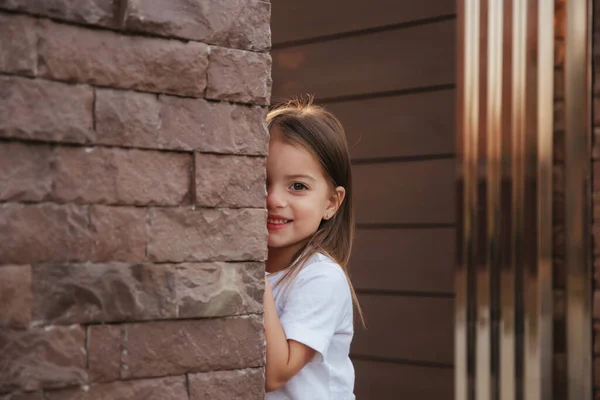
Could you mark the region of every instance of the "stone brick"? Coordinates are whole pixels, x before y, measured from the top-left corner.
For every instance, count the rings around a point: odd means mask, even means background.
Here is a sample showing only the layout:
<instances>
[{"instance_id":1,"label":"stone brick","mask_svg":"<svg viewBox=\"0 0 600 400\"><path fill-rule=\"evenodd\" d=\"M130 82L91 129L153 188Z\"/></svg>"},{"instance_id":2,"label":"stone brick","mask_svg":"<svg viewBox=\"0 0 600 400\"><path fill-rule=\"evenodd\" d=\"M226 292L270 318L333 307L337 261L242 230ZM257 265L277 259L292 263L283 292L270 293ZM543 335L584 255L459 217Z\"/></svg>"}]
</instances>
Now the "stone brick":
<instances>
[{"instance_id":1,"label":"stone brick","mask_svg":"<svg viewBox=\"0 0 600 400\"><path fill-rule=\"evenodd\" d=\"M142 208L93 206L90 210L90 221L91 231L94 239L93 254L93 260L97 262L118 261L143 261L146 257L147 234L146 231L147 210Z\"/></svg>"},{"instance_id":2,"label":"stone brick","mask_svg":"<svg viewBox=\"0 0 600 400\"><path fill-rule=\"evenodd\" d=\"M208 45L195 42L182 43L178 41L145 37L125 36L109 31L94 30L42 21L44 31L40 38L38 49L38 72L42 76L58 80L81 82L102 86L202 97L206 87L206 72L208 65Z\"/></svg>"},{"instance_id":3,"label":"stone brick","mask_svg":"<svg viewBox=\"0 0 600 400\"><path fill-rule=\"evenodd\" d=\"M245 261L252 260L261 261L265 259L267 242L266 219L266 211L259 209L152 209L150 213L149 239L148 252L149 258L155 261L181 262L186 261Z\"/></svg>"},{"instance_id":4,"label":"stone brick","mask_svg":"<svg viewBox=\"0 0 600 400\"><path fill-rule=\"evenodd\" d=\"M44 394L40 391L36 392L14 392L10 394L4 395L5 396L0 395L0 399L3 400L46 400L43 395Z\"/></svg>"},{"instance_id":5,"label":"stone brick","mask_svg":"<svg viewBox=\"0 0 600 400\"><path fill-rule=\"evenodd\" d=\"M93 102L93 92L91 88L79 85L69 85L41 80L33 80L11 76L0 76L0 137L6 137L26 139L74 142L80 143L93 141L95 136L92 128Z\"/></svg>"},{"instance_id":6,"label":"stone brick","mask_svg":"<svg viewBox=\"0 0 600 400\"><path fill-rule=\"evenodd\" d=\"M53 197L62 202L123 204L148 205L148 204L175 205L188 202L192 156L187 154L146 151L133 149L97 148L74 148L64 147L57 150Z\"/></svg>"},{"instance_id":7,"label":"stone brick","mask_svg":"<svg viewBox=\"0 0 600 400\"><path fill-rule=\"evenodd\" d=\"M50 191L52 183L51 176L52 149L48 146L32 145L28 145L16 142L0 142L0 172L0 200L9 201L42 201Z\"/></svg>"},{"instance_id":8,"label":"stone brick","mask_svg":"<svg viewBox=\"0 0 600 400\"><path fill-rule=\"evenodd\" d=\"M0 267L0 327L26 328L29 324L31 320L32 298L31 269L30 265L10 265Z\"/></svg>"},{"instance_id":9,"label":"stone brick","mask_svg":"<svg viewBox=\"0 0 600 400\"><path fill-rule=\"evenodd\" d=\"M78 326L69 327L49 327L45 329L35 329L23 331L0 329L0 372L0 392L20 389L28 391L81 384L87 382L85 342L85 333L82 327Z\"/></svg>"},{"instance_id":10,"label":"stone brick","mask_svg":"<svg viewBox=\"0 0 600 400\"><path fill-rule=\"evenodd\" d=\"M208 70L208 85L206 97L211 99L263 105L269 105L272 84L271 73L271 57L267 54L254 53L246 51L229 49L218 47L211 47L210 62Z\"/></svg>"},{"instance_id":11,"label":"stone brick","mask_svg":"<svg viewBox=\"0 0 600 400\"><path fill-rule=\"evenodd\" d=\"M175 281L172 269L164 265L135 265L119 263L103 264L42 264L34 266L32 275L33 289L33 317L36 321L62 324L156 319L176 317L176 304Z\"/></svg>"},{"instance_id":12,"label":"stone brick","mask_svg":"<svg viewBox=\"0 0 600 400\"><path fill-rule=\"evenodd\" d=\"M233 399L256 400L263 400L265 397L264 371L261 367L260 369L249 369L229 371L220 371L196 374L189 375L190 400L229 400Z\"/></svg>"},{"instance_id":13,"label":"stone brick","mask_svg":"<svg viewBox=\"0 0 600 400\"><path fill-rule=\"evenodd\" d=\"M176 266L176 284L179 310L178 317L183 318L189 318L227 316L262 312L262 306L264 290L264 265L260 263L200 263L196 264L180 264Z\"/></svg>"},{"instance_id":14,"label":"stone brick","mask_svg":"<svg viewBox=\"0 0 600 400\"><path fill-rule=\"evenodd\" d=\"M26 1L20 0L0 0L0 8L30 13L62 20L94 25L107 26L114 26L113 10L115 5L115 0L30 0Z\"/></svg>"},{"instance_id":15,"label":"stone brick","mask_svg":"<svg viewBox=\"0 0 600 400\"><path fill-rule=\"evenodd\" d=\"M262 316L249 316L223 319L164 321L127 325L127 334L129 338L137 338L127 342L127 369L123 377L134 378L183 374L189 372L201 372L263 366L264 362L264 340Z\"/></svg>"},{"instance_id":16,"label":"stone brick","mask_svg":"<svg viewBox=\"0 0 600 400\"><path fill-rule=\"evenodd\" d=\"M208 102L204 100L188 99L160 95L162 127L160 134L160 146L166 148L201 151L218 153L266 155L269 136L265 125L266 115L266 109L259 107L254 107L218 102Z\"/></svg>"},{"instance_id":17,"label":"stone brick","mask_svg":"<svg viewBox=\"0 0 600 400\"><path fill-rule=\"evenodd\" d=\"M266 160L261 157L225 156L209 154L196 154L195 159L196 185L196 204L211 207L265 207L266 199Z\"/></svg>"},{"instance_id":18,"label":"stone brick","mask_svg":"<svg viewBox=\"0 0 600 400\"><path fill-rule=\"evenodd\" d=\"M156 0L130 0L128 4L126 24L126 29L171 37L178 37L226 47L258 51L267 50L270 46L270 3L261 1L251 0L174 0L167 2Z\"/></svg>"},{"instance_id":19,"label":"stone brick","mask_svg":"<svg viewBox=\"0 0 600 400\"><path fill-rule=\"evenodd\" d=\"M97 142L112 145L145 147L156 148L158 141L158 133L161 125L159 103L155 94L116 90L96 89L96 101L95 110L96 120Z\"/></svg>"},{"instance_id":20,"label":"stone brick","mask_svg":"<svg viewBox=\"0 0 600 400\"><path fill-rule=\"evenodd\" d=\"M90 380L94 382L103 381L107 382L119 379L121 366L122 352L126 344L125 327L122 325L93 325L88 327L88 371Z\"/></svg>"},{"instance_id":21,"label":"stone brick","mask_svg":"<svg viewBox=\"0 0 600 400\"><path fill-rule=\"evenodd\" d=\"M183 375L178 377L167 377L156 379L125 381L102 384L96 384L85 388L77 388L54 391L45 393L47 400L111 400L116 399L139 400L178 400L187 399L186 379Z\"/></svg>"},{"instance_id":22,"label":"stone brick","mask_svg":"<svg viewBox=\"0 0 600 400\"><path fill-rule=\"evenodd\" d=\"M45 262L60 262L89 260L92 242L88 229L88 211L86 207L78 207L67 205L44 204L36 205L8 204L0 205L0 257L0 264L27 264Z\"/></svg>"},{"instance_id":23,"label":"stone brick","mask_svg":"<svg viewBox=\"0 0 600 400\"><path fill-rule=\"evenodd\" d=\"M34 76L36 72L36 48L37 38L35 26L37 21L33 18L25 16L5 14L0 13L0 71L5 72ZM2 6L3 0L0 0L0 7Z\"/></svg>"}]
</instances>

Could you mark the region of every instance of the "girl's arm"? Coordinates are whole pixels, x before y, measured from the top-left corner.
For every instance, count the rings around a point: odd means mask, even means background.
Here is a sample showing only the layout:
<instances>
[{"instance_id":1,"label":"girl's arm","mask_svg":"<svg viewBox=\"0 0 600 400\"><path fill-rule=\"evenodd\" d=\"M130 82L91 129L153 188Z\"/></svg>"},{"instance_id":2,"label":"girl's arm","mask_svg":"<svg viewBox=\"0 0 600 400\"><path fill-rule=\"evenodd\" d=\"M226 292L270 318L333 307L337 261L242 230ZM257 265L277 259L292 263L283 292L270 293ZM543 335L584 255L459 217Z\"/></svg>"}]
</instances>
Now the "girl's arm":
<instances>
[{"instance_id":1,"label":"girl's arm","mask_svg":"<svg viewBox=\"0 0 600 400\"><path fill-rule=\"evenodd\" d=\"M266 391L268 392L276 390L280 388L304 367L307 363L311 361L317 351L299 342L292 340L287 340L285 333L278 317L272 291L268 281L265 277L264 312L264 322L266 345Z\"/></svg>"}]
</instances>

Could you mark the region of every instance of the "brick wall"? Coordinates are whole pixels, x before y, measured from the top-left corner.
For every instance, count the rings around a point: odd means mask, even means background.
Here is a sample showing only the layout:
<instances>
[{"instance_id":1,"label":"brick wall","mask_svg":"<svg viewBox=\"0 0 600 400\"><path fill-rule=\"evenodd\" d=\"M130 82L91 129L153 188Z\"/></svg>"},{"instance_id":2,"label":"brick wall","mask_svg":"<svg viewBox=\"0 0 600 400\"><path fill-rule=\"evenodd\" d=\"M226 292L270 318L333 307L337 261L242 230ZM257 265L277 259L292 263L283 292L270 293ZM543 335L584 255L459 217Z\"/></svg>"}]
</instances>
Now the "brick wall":
<instances>
[{"instance_id":1,"label":"brick wall","mask_svg":"<svg viewBox=\"0 0 600 400\"><path fill-rule=\"evenodd\" d=\"M264 399L264 341L262 323L263 264L266 254L265 165L268 137L264 121L270 94L270 3L256 0L81 0L0 0L0 243L0 399Z\"/></svg>"}]
</instances>

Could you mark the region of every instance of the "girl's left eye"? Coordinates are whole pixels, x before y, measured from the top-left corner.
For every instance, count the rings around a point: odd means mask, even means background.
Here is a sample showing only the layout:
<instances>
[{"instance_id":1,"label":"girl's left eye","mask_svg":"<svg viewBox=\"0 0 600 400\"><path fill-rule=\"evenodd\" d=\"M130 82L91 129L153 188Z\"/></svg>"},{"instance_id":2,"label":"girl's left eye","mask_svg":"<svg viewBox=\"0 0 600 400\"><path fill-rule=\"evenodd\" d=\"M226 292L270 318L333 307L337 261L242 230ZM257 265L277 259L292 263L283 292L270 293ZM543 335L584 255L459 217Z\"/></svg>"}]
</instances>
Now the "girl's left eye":
<instances>
[{"instance_id":1,"label":"girl's left eye","mask_svg":"<svg viewBox=\"0 0 600 400\"><path fill-rule=\"evenodd\" d=\"M296 182L291 185L291 189L297 191L305 190L308 189L306 185L302 183Z\"/></svg>"}]
</instances>

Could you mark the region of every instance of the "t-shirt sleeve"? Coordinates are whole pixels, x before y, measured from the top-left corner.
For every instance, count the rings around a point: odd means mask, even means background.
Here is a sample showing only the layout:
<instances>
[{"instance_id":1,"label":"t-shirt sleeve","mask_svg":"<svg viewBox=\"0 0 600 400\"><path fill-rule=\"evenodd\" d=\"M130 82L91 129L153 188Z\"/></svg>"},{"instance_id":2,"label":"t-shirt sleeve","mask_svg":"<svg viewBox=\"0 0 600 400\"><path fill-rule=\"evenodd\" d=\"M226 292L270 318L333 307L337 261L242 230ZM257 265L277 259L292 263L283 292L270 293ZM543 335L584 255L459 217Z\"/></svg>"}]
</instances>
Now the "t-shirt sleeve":
<instances>
[{"instance_id":1,"label":"t-shirt sleeve","mask_svg":"<svg viewBox=\"0 0 600 400\"><path fill-rule=\"evenodd\" d=\"M300 342L314 349L323 356L341 320L349 307L351 313L351 297L347 280L344 274L332 266L314 264L300 272L288 290L284 307L279 317L287 338Z\"/></svg>"}]
</instances>

